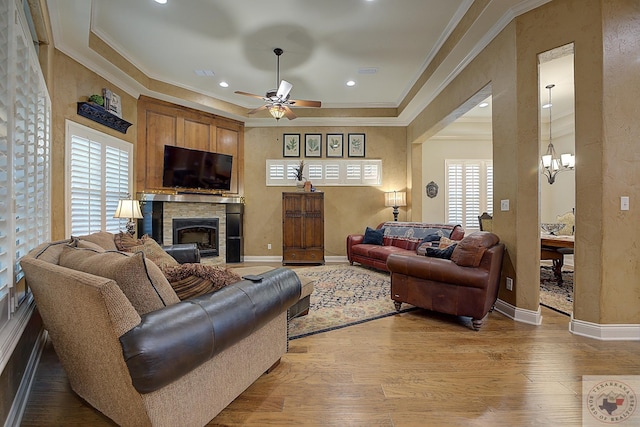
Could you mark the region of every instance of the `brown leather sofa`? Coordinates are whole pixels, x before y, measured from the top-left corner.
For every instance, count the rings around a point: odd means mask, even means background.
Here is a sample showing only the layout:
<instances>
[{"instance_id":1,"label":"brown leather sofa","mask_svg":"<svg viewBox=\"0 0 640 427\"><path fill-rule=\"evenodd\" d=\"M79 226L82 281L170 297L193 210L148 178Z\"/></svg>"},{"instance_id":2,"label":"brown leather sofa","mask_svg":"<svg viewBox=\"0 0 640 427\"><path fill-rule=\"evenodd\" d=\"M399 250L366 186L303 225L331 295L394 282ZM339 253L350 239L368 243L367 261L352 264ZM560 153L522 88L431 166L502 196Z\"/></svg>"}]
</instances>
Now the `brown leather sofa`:
<instances>
[{"instance_id":1,"label":"brown leather sofa","mask_svg":"<svg viewBox=\"0 0 640 427\"><path fill-rule=\"evenodd\" d=\"M440 224L433 224L414 222L408 222L388 221L377 226L375 230L384 230L382 238L378 243L365 243L366 234L351 234L347 236L346 244L347 248L347 257L350 264L356 263L384 271L389 271L387 267L387 259L390 254L416 255L417 248L425 237L432 235L436 235L438 239L442 236L455 240L461 240L464 236L464 230L460 225Z\"/></svg>"},{"instance_id":2,"label":"brown leather sofa","mask_svg":"<svg viewBox=\"0 0 640 427\"><path fill-rule=\"evenodd\" d=\"M492 308L497 299L505 244L500 243L498 236L492 233L479 231L468 235L459 242L451 255L451 260L425 256L390 254L387 260L387 267L391 273L391 297L395 302L398 312L403 302L422 308L448 314L471 317L474 330L479 330L485 317Z\"/></svg>"}]
</instances>

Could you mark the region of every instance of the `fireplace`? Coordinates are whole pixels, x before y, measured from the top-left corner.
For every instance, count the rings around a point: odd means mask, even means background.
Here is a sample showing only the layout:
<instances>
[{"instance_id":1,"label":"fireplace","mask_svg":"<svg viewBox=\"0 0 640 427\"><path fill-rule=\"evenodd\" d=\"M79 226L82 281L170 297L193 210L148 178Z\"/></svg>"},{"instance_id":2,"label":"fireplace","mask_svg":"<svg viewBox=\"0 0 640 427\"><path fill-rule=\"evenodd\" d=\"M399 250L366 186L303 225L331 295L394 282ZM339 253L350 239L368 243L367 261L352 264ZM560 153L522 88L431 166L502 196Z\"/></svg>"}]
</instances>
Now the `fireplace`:
<instances>
[{"instance_id":1,"label":"fireplace","mask_svg":"<svg viewBox=\"0 0 640 427\"><path fill-rule=\"evenodd\" d=\"M172 222L173 226L173 244L186 243L196 243L200 251L201 257L214 256L219 256L219 218L174 218Z\"/></svg>"}]
</instances>

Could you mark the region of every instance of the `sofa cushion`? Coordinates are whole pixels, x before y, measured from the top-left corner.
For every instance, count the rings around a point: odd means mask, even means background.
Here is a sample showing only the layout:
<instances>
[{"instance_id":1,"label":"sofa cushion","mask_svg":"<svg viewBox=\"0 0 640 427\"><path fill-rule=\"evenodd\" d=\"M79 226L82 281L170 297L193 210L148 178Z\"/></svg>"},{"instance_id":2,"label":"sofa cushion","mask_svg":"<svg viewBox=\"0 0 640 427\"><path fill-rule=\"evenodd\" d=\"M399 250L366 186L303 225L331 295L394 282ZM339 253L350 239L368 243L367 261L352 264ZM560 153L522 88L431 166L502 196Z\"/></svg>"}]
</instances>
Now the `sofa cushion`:
<instances>
[{"instance_id":1,"label":"sofa cushion","mask_svg":"<svg viewBox=\"0 0 640 427\"><path fill-rule=\"evenodd\" d=\"M137 252L143 252L146 258L154 262L158 266L162 268L168 266L175 266L179 265L178 261L169 254L153 239L145 235L139 240L143 243L141 245L127 246L126 251L134 253Z\"/></svg>"},{"instance_id":2,"label":"sofa cushion","mask_svg":"<svg viewBox=\"0 0 640 427\"><path fill-rule=\"evenodd\" d=\"M88 249L92 249L96 251L97 252L104 252L105 250L104 248L97 244L90 241L84 240L79 240L77 239L73 242L75 242L75 247L79 248Z\"/></svg>"},{"instance_id":3,"label":"sofa cushion","mask_svg":"<svg viewBox=\"0 0 640 427\"><path fill-rule=\"evenodd\" d=\"M67 246L61 252L59 265L80 271L115 280L118 285L140 315L179 302L178 298L165 277L158 267L150 261L145 259L144 253L140 252L132 255L115 251L98 252L91 249L74 248Z\"/></svg>"},{"instance_id":4,"label":"sofa cushion","mask_svg":"<svg viewBox=\"0 0 640 427\"><path fill-rule=\"evenodd\" d=\"M367 244L382 245L383 243L384 232L384 228L378 229L374 229L367 227L364 235L363 244Z\"/></svg>"},{"instance_id":5,"label":"sofa cushion","mask_svg":"<svg viewBox=\"0 0 640 427\"><path fill-rule=\"evenodd\" d=\"M462 239L456 246L451 256L451 260L460 266L473 267L478 267L483 256L486 250L499 242L498 236L489 232L475 232Z\"/></svg>"},{"instance_id":6,"label":"sofa cushion","mask_svg":"<svg viewBox=\"0 0 640 427\"><path fill-rule=\"evenodd\" d=\"M98 245L106 250L117 250L114 240L114 234L107 232L103 231L99 231L91 234L82 236L72 237L72 239L84 240L89 241Z\"/></svg>"}]
</instances>

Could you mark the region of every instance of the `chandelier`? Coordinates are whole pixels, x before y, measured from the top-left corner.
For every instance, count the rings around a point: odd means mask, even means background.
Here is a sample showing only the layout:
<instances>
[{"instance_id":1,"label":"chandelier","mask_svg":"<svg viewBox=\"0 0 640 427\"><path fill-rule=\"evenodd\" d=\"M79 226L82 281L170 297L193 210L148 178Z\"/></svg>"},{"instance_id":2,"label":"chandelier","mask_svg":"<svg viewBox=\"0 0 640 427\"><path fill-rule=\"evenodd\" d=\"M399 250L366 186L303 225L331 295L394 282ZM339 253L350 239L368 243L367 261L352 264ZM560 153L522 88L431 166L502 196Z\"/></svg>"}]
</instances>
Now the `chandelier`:
<instances>
[{"instance_id":1,"label":"chandelier","mask_svg":"<svg viewBox=\"0 0 640 427\"><path fill-rule=\"evenodd\" d=\"M551 91L555 84L550 84L545 87L549 90L548 103L544 105L549 111L549 142L546 153L541 158L541 171L543 175L547 177L549 184L553 184L558 173L566 171L573 170L575 166L575 156L571 154L563 154L558 157L552 142L552 112Z\"/></svg>"}]
</instances>

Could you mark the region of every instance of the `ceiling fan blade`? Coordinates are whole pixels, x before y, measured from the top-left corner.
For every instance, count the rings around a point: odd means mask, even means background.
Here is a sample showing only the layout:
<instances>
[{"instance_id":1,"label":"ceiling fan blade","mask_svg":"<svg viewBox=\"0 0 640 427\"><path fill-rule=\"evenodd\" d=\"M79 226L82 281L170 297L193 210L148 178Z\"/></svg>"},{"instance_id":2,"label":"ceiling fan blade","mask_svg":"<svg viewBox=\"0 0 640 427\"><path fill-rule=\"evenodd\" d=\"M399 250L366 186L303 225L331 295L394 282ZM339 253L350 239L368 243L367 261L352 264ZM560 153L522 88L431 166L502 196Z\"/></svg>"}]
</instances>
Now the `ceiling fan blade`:
<instances>
[{"instance_id":1,"label":"ceiling fan blade","mask_svg":"<svg viewBox=\"0 0 640 427\"><path fill-rule=\"evenodd\" d=\"M321 107L321 101L301 100L289 100L288 102L292 105L303 107Z\"/></svg>"},{"instance_id":2,"label":"ceiling fan blade","mask_svg":"<svg viewBox=\"0 0 640 427\"><path fill-rule=\"evenodd\" d=\"M290 92L293 86L292 84L284 80L282 80L278 89L277 94L276 94L279 99L284 100L286 99Z\"/></svg>"},{"instance_id":3,"label":"ceiling fan blade","mask_svg":"<svg viewBox=\"0 0 640 427\"><path fill-rule=\"evenodd\" d=\"M256 108L248 112L248 114L252 114L256 113L260 111L266 110L268 107L267 105L263 105L263 106Z\"/></svg>"},{"instance_id":4,"label":"ceiling fan blade","mask_svg":"<svg viewBox=\"0 0 640 427\"><path fill-rule=\"evenodd\" d=\"M290 120L292 120L296 118L297 117L293 112L288 106L283 106L283 107L285 110L285 116Z\"/></svg>"},{"instance_id":5,"label":"ceiling fan blade","mask_svg":"<svg viewBox=\"0 0 640 427\"><path fill-rule=\"evenodd\" d=\"M258 95L253 94L241 91L235 91L234 93L238 94L252 97L257 98L263 100L265 99L264 96Z\"/></svg>"}]
</instances>

